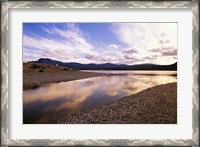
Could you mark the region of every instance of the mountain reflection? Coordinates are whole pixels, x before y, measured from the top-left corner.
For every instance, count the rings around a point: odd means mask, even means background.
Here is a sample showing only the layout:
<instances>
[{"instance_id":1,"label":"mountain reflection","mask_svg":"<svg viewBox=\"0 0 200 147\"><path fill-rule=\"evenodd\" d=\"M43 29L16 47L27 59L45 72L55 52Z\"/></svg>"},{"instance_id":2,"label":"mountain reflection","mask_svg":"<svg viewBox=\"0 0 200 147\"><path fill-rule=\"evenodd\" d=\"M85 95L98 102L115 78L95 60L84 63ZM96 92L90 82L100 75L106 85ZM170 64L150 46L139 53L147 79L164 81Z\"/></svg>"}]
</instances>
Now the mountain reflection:
<instances>
[{"instance_id":1,"label":"mountain reflection","mask_svg":"<svg viewBox=\"0 0 200 147\"><path fill-rule=\"evenodd\" d=\"M113 100L115 100L123 97L129 95L139 92L145 89L156 85L168 83L175 82L177 81L176 76L168 76L172 73L169 70L168 74L160 75L152 75L128 74L107 76L97 77L67 82L56 83L54 84L45 85L36 89L29 90L23 91L23 123L31 123L35 124L42 123L56 123L60 119L64 117L68 114L82 111L86 109L92 108L96 106L108 103Z\"/></svg>"}]
</instances>

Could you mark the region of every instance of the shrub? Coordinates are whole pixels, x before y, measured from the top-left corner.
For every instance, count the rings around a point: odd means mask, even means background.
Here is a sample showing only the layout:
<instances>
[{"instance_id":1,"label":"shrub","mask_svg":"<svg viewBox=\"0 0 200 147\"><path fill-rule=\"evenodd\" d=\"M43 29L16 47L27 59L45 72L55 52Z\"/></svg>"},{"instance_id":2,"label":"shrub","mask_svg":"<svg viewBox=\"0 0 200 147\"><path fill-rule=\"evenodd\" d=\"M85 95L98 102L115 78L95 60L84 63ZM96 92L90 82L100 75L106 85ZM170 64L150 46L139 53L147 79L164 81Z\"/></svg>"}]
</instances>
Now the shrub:
<instances>
[{"instance_id":1,"label":"shrub","mask_svg":"<svg viewBox=\"0 0 200 147\"><path fill-rule=\"evenodd\" d=\"M63 71L67 71L68 69L67 68L63 68Z\"/></svg>"},{"instance_id":2,"label":"shrub","mask_svg":"<svg viewBox=\"0 0 200 147\"><path fill-rule=\"evenodd\" d=\"M44 70L42 69L40 69L39 72L44 72Z\"/></svg>"},{"instance_id":3,"label":"shrub","mask_svg":"<svg viewBox=\"0 0 200 147\"><path fill-rule=\"evenodd\" d=\"M31 68L35 69L40 68L40 66L36 64L32 64Z\"/></svg>"}]
</instances>

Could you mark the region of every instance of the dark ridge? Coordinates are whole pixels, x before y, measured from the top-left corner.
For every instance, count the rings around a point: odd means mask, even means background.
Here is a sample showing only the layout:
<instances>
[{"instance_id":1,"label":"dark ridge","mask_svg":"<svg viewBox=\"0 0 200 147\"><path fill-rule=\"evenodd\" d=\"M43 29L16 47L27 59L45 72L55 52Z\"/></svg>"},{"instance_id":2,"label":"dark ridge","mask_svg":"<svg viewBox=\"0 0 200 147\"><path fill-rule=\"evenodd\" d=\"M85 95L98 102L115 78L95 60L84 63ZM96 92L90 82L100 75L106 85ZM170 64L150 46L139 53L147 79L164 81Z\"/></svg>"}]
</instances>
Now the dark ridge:
<instances>
[{"instance_id":1,"label":"dark ridge","mask_svg":"<svg viewBox=\"0 0 200 147\"><path fill-rule=\"evenodd\" d=\"M108 63L100 64L93 64L95 63L88 64L84 64L73 62L63 62L55 60L54 60L47 58L40 58L39 60L35 61L31 61L31 63L39 63L46 64L50 65L61 66L74 69L77 70L177 70L177 62L173 64L169 65L165 65L147 64L139 64L135 65L117 64Z\"/></svg>"}]
</instances>

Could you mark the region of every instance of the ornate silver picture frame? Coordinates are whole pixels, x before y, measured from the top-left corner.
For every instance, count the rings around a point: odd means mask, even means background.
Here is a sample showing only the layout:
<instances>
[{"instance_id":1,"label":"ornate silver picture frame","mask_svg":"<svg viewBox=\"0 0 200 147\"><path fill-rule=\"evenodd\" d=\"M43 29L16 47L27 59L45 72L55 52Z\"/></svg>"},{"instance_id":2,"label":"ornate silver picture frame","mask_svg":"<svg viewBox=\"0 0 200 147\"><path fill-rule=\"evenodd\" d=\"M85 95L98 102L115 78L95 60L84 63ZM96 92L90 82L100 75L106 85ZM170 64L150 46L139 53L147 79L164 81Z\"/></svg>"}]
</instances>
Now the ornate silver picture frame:
<instances>
[{"instance_id":1,"label":"ornate silver picture frame","mask_svg":"<svg viewBox=\"0 0 200 147\"><path fill-rule=\"evenodd\" d=\"M160 2L144 1L126 1L122 2L110 1L87 1L83 2L67 1L63 2L49 1L37 2L39 1L21 1L17 2L11 1L5 1L1 3L1 36L2 40L1 49L1 77L2 81L1 90L1 146L62 146L81 145L90 146L94 145L107 146L136 146L140 145L145 146L151 145L186 146L199 146L199 80L199 16L199 5L197 1L167 1ZM192 60L193 58L192 69L193 78L192 85L192 125L192 139L165 139L161 140L157 139L107 139L104 140L100 139L89 139L85 140L67 139L17 139L15 140L9 139L9 123L8 114L10 108L8 103L9 99L9 66L8 62L9 56L9 16L9 9L18 9L21 8L46 8L50 9L57 8L89 8L93 9L100 8L104 9L115 8L123 8L127 9L142 8L171 8L169 9L178 8L188 8L192 9Z\"/></svg>"}]
</instances>

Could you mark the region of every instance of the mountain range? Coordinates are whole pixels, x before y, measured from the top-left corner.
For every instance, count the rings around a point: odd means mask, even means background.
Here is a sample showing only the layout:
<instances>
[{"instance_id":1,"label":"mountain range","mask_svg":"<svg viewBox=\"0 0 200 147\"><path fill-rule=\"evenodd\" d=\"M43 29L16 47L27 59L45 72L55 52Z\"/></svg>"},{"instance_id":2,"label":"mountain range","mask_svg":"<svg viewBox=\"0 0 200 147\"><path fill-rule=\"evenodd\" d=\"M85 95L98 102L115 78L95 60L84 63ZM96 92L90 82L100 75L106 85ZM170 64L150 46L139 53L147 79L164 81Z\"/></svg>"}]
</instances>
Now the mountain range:
<instances>
[{"instance_id":1,"label":"mountain range","mask_svg":"<svg viewBox=\"0 0 200 147\"><path fill-rule=\"evenodd\" d=\"M89 64L85 64L73 62L63 62L55 60L54 60L47 58L40 58L39 60L35 61L31 61L31 63L38 63L52 65L61 66L77 70L177 70L177 62L173 64L169 65L165 65L147 64L139 64L135 65L119 64L106 63L102 64L95 64L93 63Z\"/></svg>"}]
</instances>

